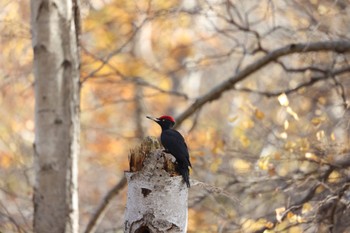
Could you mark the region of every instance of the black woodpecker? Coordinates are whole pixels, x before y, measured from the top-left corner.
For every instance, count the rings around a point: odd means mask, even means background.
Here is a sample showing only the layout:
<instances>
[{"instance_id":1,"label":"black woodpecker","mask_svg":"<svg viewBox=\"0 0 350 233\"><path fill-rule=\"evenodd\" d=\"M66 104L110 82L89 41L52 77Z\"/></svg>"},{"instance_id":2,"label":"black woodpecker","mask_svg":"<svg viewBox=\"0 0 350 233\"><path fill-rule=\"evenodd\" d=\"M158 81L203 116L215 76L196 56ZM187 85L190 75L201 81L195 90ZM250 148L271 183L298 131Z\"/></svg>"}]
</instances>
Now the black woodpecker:
<instances>
[{"instance_id":1,"label":"black woodpecker","mask_svg":"<svg viewBox=\"0 0 350 233\"><path fill-rule=\"evenodd\" d=\"M176 159L177 164L176 165L176 169L178 173L182 175L184 181L187 185L188 189L190 187L189 176L189 167L192 167L189 158L189 154L187 146L185 141L182 135L177 131L171 128L175 125L175 121L173 117L164 115L158 118L154 118L149 116L146 118L153 120L161 126L162 131L160 139L162 144L165 149L165 152L172 154Z\"/></svg>"}]
</instances>

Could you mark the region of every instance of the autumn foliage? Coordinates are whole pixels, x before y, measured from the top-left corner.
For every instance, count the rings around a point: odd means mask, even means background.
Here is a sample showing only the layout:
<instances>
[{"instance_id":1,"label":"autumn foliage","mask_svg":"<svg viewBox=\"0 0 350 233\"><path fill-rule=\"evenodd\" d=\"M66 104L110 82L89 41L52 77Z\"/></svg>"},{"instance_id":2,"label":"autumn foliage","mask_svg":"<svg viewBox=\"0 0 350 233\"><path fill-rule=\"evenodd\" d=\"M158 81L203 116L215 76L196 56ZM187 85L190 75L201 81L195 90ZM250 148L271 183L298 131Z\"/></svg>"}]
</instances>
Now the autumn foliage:
<instances>
[{"instance_id":1,"label":"autumn foliage","mask_svg":"<svg viewBox=\"0 0 350 233\"><path fill-rule=\"evenodd\" d=\"M128 153L146 136L158 136L161 130L145 118L146 114L157 115L170 114L180 120L177 126L188 142L193 170L190 178L219 187L241 201L238 205L226 196L193 186L190 190L189 209L189 232L349 232L350 200L349 173L350 159L349 136L349 35L349 2L325 0L261 1L109 1L82 1L81 10L82 21L81 48L81 148L79 171L80 225L83 230L101 199L123 176L125 170L129 169ZM32 53L28 1L0 1L0 109L0 232L31 232L33 179L32 148L35 130L33 118L34 98L33 94ZM126 192L124 188L114 200L98 227L99 232L122 231ZM230 78L233 84L215 95L209 95ZM273 57L281 48L291 49L281 56ZM257 68L256 63L266 58L267 62ZM308 52L308 45L314 45L315 49ZM306 45L298 51L295 46ZM246 75L247 67L254 69ZM234 77L242 77L236 84ZM323 42L317 50L317 42Z\"/></svg>"}]
</instances>

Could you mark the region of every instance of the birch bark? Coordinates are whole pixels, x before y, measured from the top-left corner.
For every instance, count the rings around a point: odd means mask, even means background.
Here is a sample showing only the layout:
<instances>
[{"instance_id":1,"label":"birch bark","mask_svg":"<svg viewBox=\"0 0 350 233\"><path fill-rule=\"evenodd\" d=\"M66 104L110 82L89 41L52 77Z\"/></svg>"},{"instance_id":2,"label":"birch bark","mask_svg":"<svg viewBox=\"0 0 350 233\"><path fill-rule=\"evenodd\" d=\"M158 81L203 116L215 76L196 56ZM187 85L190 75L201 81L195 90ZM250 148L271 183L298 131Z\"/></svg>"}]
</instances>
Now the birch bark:
<instances>
[{"instance_id":1,"label":"birch bark","mask_svg":"<svg viewBox=\"0 0 350 233\"><path fill-rule=\"evenodd\" d=\"M132 153L130 160L130 168L131 172L127 172L126 176L128 183L128 193L127 204L125 214L125 227L124 232L129 233L144 233L148 232L161 233L184 233L187 231L188 207L188 188L184 183L181 176L175 174L175 169L172 160L175 160L172 155L164 153L162 149L159 149L159 144L157 140L148 137L143 141L139 150Z\"/></svg>"},{"instance_id":2,"label":"birch bark","mask_svg":"<svg viewBox=\"0 0 350 233\"><path fill-rule=\"evenodd\" d=\"M34 188L34 233L47 233L78 232L77 162L79 149L79 133L80 129L79 108L79 71L78 30L77 26L79 18L77 16L78 2L74 0L31 0L31 8L32 44L34 52L35 102L35 125L34 162L36 177Z\"/></svg>"}]
</instances>

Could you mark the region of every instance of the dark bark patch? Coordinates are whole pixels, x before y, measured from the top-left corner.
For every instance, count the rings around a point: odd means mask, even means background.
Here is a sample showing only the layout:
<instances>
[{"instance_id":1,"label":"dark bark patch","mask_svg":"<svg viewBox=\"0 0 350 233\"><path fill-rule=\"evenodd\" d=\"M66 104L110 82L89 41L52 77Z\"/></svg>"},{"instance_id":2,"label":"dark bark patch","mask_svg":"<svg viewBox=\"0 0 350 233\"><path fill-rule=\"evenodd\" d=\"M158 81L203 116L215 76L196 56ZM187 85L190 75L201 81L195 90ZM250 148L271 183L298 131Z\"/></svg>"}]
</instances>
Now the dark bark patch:
<instances>
[{"instance_id":1,"label":"dark bark patch","mask_svg":"<svg viewBox=\"0 0 350 233\"><path fill-rule=\"evenodd\" d=\"M146 188L142 188L141 191L144 197L146 197L153 191L151 190Z\"/></svg>"},{"instance_id":2,"label":"dark bark patch","mask_svg":"<svg viewBox=\"0 0 350 233\"><path fill-rule=\"evenodd\" d=\"M151 233L150 229L146 226L142 226L136 230L135 233Z\"/></svg>"},{"instance_id":3,"label":"dark bark patch","mask_svg":"<svg viewBox=\"0 0 350 233\"><path fill-rule=\"evenodd\" d=\"M54 120L54 124L59 125L63 123L62 119L57 118Z\"/></svg>"},{"instance_id":4,"label":"dark bark patch","mask_svg":"<svg viewBox=\"0 0 350 233\"><path fill-rule=\"evenodd\" d=\"M41 44L38 44L34 46L33 51L34 49L34 54L40 54L42 52L47 52L47 49L45 45Z\"/></svg>"},{"instance_id":5,"label":"dark bark patch","mask_svg":"<svg viewBox=\"0 0 350 233\"><path fill-rule=\"evenodd\" d=\"M71 62L67 60L65 60L62 62L62 66L65 68L63 69L67 69L71 67Z\"/></svg>"},{"instance_id":6,"label":"dark bark patch","mask_svg":"<svg viewBox=\"0 0 350 233\"><path fill-rule=\"evenodd\" d=\"M53 170L54 170L54 165L49 163L50 164L46 164L42 165L40 170L42 171L40 172L47 172Z\"/></svg>"}]
</instances>

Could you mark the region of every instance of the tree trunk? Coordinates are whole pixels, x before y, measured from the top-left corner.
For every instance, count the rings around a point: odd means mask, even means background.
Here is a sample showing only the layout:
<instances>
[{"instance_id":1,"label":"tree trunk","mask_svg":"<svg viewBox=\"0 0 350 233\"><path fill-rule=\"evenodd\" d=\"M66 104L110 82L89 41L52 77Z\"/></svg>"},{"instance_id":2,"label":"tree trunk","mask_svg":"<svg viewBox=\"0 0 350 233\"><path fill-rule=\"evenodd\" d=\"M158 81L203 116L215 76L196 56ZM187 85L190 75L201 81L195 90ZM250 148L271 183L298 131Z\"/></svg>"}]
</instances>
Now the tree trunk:
<instances>
[{"instance_id":1,"label":"tree trunk","mask_svg":"<svg viewBox=\"0 0 350 233\"><path fill-rule=\"evenodd\" d=\"M80 129L79 108L79 67L78 30L79 17L77 16L78 2L73 0L54 1L50 0L31 0L32 43L34 52L35 99L35 126L34 163L36 175L34 190L34 233L47 233L78 232L78 223L77 162L79 150L79 133Z\"/></svg>"},{"instance_id":2,"label":"tree trunk","mask_svg":"<svg viewBox=\"0 0 350 233\"><path fill-rule=\"evenodd\" d=\"M159 147L159 141L148 137L142 143L139 149L131 153L130 162L130 172L125 173L128 183L128 195L125 216L125 233L145 233L149 232L156 233L160 232L175 233L184 233L187 229L188 205L188 189L181 176L175 174L175 168L173 162L175 160L173 156L169 154L165 154Z\"/></svg>"}]
</instances>

